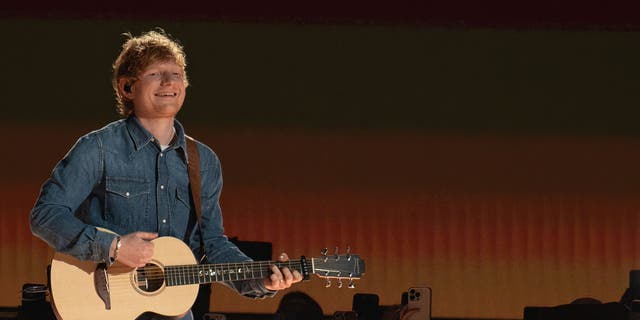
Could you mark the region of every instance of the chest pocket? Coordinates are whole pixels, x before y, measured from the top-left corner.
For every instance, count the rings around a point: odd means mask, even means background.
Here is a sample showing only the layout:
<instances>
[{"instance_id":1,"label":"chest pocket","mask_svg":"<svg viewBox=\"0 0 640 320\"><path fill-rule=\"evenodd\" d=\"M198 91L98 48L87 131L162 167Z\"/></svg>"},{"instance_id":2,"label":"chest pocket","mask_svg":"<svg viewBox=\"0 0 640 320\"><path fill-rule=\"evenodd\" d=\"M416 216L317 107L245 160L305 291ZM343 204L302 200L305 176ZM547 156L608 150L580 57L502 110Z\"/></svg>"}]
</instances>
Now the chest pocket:
<instances>
[{"instance_id":1,"label":"chest pocket","mask_svg":"<svg viewBox=\"0 0 640 320\"><path fill-rule=\"evenodd\" d=\"M186 226L187 222L190 217L191 206L190 201L190 196L188 188L178 187L176 189L176 199L174 203L174 208L173 213L174 219L176 219Z\"/></svg>"},{"instance_id":2,"label":"chest pocket","mask_svg":"<svg viewBox=\"0 0 640 320\"><path fill-rule=\"evenodd\" d=\"M142 178L120 177L107 177L105 186L106 192L105 211L110 222L131 231L144 230L148 221L149 202L150 190L150 184L147 180Z\"/></svg>"}]
</instances>

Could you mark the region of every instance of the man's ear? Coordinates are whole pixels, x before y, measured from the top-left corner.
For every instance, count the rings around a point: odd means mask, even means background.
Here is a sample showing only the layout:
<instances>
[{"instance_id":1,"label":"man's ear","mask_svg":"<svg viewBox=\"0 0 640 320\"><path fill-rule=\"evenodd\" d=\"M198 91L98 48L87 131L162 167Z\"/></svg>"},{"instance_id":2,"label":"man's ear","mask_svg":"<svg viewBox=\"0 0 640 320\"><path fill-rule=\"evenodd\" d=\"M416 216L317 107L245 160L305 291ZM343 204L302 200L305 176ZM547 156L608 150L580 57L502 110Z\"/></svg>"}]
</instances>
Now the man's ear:
<instances>
[{"instance_id":1,"label":"man's ear","mask_svg":"<svg viewBox=\"0 0 640 320\"><path fill-rule=\"evenodd\" d=\"M121 95L127 99L132 99L133 89L133 82L132 80L128 78L123 77L119 79L118 86Z\"/></svg>"}]
</instances>

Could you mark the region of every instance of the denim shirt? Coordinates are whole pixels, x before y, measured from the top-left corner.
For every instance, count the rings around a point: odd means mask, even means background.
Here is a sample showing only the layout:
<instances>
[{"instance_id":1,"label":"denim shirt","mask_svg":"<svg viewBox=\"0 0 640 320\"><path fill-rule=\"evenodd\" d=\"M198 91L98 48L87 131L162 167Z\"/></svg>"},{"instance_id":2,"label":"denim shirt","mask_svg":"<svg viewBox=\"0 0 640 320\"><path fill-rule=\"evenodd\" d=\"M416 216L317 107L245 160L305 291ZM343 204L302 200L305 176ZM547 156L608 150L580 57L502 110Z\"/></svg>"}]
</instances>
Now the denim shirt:
<instances>
[{"instance_id":1,"label":"denim shirt","mask_svg":"<svg viewBox=\"0 0 640 320\"><path fill-rule=\"evenodd\" d=\"M54 169L51 176L44 184L30 217L31 231L60 252L71 255L81 260L91 260L97 262L110 262L110 247L115 235L95 228L101 227L122 235L138 231L156 232L161 236L170 236L184 240L197 256L200 246L200 237L190 195L185 135L182 125L176 120L174 124L176 134L173 143L163 152L151 133L142 127L134 115L82 136ZM198 142L201 176L202 229L208 262L217 263L251 261L224 234L219 198L222 186L221 168L219 159L209 147ZM260 280L226 282L226 284L242 294L251 297L261 297L275 293L266 289Z\"/></svg>"}]
</instances>

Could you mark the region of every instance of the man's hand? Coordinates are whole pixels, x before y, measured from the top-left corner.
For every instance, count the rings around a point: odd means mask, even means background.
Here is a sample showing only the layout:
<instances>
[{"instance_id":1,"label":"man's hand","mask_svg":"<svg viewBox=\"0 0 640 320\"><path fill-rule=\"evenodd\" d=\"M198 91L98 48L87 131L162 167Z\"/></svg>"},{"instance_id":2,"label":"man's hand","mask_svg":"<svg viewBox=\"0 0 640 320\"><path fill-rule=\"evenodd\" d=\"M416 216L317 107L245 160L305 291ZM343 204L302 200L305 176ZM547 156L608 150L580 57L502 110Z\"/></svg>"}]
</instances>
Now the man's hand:
<instances>
[{"instance_id":1,"label":"man's hand","mask_svg":"<svg viewBox=\"0 0 640 320\"><path fill-rule=\"evenodd\" d=\"M301 274L296 270L292 271L285 266L281 271L275 264L271 268L273 273L271 274L269 278L266 278L262 281L266 289L273 290L280 290L288 288L294 283L300 282L303 278ZM288 257L286 253L282 253L279 257L278 261L282 261L283 262L288 260Z\"/></svg>"},{"instance_id":2,"label":"man's hand","mask_svg":"<svg viewBox=\"0 0 640 320\"><path fill-rule=\"evenodd\" d=\"M158 237L158 233L140 232L136 232L120 237L121 245L115 260L130 267L144 267L151 259L153 255L154 245L148 240L152 240ZM116 240L114 239L111 246L111 256L113 257L116 247Z\"/></svg>"}]
</instances>

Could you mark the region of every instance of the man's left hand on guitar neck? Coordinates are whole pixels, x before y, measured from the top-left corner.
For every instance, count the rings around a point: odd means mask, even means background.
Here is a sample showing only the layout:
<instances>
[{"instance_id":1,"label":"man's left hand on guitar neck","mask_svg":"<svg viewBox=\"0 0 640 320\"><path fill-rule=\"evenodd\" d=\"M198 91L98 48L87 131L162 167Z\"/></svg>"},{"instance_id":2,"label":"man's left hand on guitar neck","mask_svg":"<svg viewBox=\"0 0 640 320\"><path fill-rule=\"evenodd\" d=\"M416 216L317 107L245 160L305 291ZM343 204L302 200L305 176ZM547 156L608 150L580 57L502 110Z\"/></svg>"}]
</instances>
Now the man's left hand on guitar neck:
<instances>
[{"instance_id":1,"label":"man's left hand on guitar neck","mask_svg":"<svg viewBox=\"0 0 640 320\"><path fill-rule=\"evenodd\" d=\"M269 277L264 279L263 282L265 288L275 291L285 289L290 287L294 283L300 282L304 277L296 270L291 271L288 267L284 267L281 269L274 265L271 268L273 273ZM282 253L277 260L283 262L288 260L288 257L286 253Z\"/></svg>"}]
</instances>

